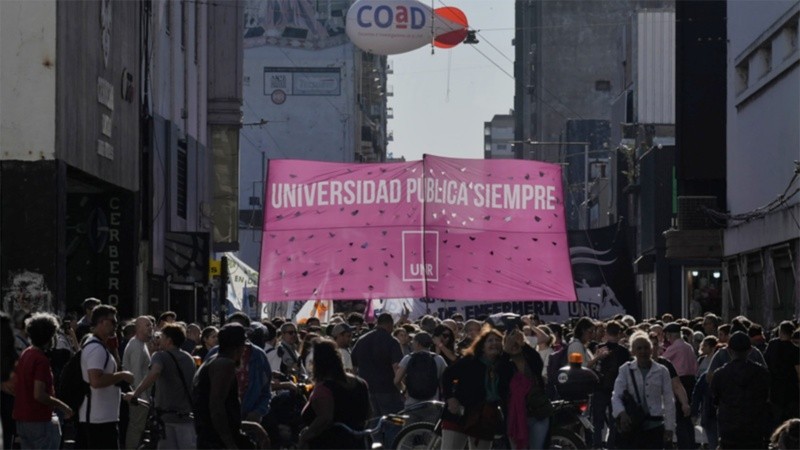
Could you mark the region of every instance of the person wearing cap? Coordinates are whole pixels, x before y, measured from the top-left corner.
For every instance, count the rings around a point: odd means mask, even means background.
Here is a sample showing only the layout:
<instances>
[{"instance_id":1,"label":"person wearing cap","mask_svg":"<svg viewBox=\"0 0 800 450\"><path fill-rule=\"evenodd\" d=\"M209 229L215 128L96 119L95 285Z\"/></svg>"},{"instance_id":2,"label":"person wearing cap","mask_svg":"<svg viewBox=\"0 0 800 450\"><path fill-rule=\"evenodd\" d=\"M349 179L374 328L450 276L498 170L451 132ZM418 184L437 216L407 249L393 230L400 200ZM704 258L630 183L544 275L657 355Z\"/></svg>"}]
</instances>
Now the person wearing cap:
<instances>
[{"instance_id":1,"label":"person wearing cap","mask_svg":"<svg viewBox=\"0 0 800 450\"><path fill-rule=\"evenodd\" d=\"M342 322L334 326L331 332L331 336L335 342L342 359L344 369L348 373L355 373L352 361L350 346L352 339L353 329L346 323Z\"/></svg>"},{"instance_id":2,"label":"person wearing cap","mask_svg":"<svg viewBox=\"0 0 800 450\"><path fill-rule=\"evenodd\" d=\"M730 353L726 351L717 351L713 356L710 361L707 374L708 382L711 383L715 374L717 369L731 361ZM742 332L746 335L747 328L739 328L735 329L729 324L719 326L719 344L729 344L729 340L732 333L725 337L725 329L730 330L732 332ZM757 348L751 346L746 357L751 361L766 367L767 365L763 355Z\"/></svg>"},{"instance_id":3,"label":"person wearing cap","mask_svg":"<svg viewBox=\"0 0 800 450\"><path fill-rule=\"evenodd\" d=\"M749 355L752 348L750 339L745 332L737 331L731 335L727 349L731 359L729 363L716 370L710 384L710 389L718 408L717 417L720 449L766 449L770 431L770 416L769 403L770 379L769 372L765 367L750 360Z\"/></svg>"},{"instance_id":4,"label":"person wearing cap","mask_svg":"<svg viewBox=\"0 0 800 450\"><path fill-rule=\"evenodd\" d=\"M693 347L682 338L682 326L675 322L671 322L664 326L663 331L664 338L667 345L661 356L671 362L675 369L682 385L687 393L693 392L696 380L697 366L697 361ZM689 413L688 400L687 405L681 404L681 408L677 408L676 415L676 436L679 449L695 448L694 435L694 428Z\"/></svg>"},{"instance_id":5,"label":"person wearing cap","mask_svg":"<svg viewBox=\"0 0 800 450\"><path fill-rule=\"evenodd\" d=\"M425 401L436 399L436 395L429 398L425 398L419 399L411 397L404 385L409 364L412 358L416 354L429 355L435 363L436 367L436 384L438 385L442 375L448 364L443 357L430 351L434 343L430 334L421 330L412 337L412 353L404 356L400 363L394 379L395 384L406 396L405 406L407 407L413 404Z\"/></svg>"}]
</instances>

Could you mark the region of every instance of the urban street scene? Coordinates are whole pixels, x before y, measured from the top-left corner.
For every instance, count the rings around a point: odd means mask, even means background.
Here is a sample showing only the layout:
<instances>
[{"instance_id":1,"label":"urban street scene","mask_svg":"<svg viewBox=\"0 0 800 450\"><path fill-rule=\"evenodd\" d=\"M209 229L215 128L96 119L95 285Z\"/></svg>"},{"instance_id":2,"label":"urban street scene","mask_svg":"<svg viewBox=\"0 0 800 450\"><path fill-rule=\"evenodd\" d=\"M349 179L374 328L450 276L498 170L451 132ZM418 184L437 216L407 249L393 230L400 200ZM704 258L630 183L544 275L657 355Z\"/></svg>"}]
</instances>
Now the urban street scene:
<instances>
[{"instance_id":1,"label":"urban street scene","mask_svg":"<svg viewBox=\"0 0 800 450\"><path fill-rule=\"evenodd\" d=\"M0 449L764 449L800 448L800 0L0 0Z\"/></svg>"}]
</instances>

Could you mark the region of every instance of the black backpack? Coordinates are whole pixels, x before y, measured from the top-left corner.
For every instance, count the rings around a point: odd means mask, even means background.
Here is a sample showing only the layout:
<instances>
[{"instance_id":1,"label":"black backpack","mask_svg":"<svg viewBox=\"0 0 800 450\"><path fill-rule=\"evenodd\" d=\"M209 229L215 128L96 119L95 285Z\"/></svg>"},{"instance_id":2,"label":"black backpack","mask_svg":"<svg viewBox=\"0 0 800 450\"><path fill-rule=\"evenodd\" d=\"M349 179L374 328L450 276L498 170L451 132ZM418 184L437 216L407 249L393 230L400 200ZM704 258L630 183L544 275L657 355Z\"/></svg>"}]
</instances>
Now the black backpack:
<instances>
[{"instance_id":1,"label":"black backpack","mask_svg":"<svg viewBox=\"0 0 800 450\"><path fill-rule=\"evenodd\" d=\"M429 399L436 395L438 388L438 371L436 362L433 354L427 351L414 352L410 357L406 370L405 383L408 395L414 399L423 400Z\"/></svg>"},{"instance_id":2,"label":"black backpack","mask_svg":"<svg viewBox=\"0 0 800 450\"><path fill-rule=\"evenodd\" d=\"M74 418L77 420L79 410L84 399L88 397L90 402L87 405L86 420L89 421L91 406L91 391L90 386L87 382L83 380L81 366L81 358L82 352L88 345L93 344L103 345L100 341L92 339L82 346L80 350L71 357L64 366L60 375L58 389L58 398L65 402L74 412ZM108 351L106 351L106 359L103 367L107 365L109 357Z\"/></svg>"}]
</instances>

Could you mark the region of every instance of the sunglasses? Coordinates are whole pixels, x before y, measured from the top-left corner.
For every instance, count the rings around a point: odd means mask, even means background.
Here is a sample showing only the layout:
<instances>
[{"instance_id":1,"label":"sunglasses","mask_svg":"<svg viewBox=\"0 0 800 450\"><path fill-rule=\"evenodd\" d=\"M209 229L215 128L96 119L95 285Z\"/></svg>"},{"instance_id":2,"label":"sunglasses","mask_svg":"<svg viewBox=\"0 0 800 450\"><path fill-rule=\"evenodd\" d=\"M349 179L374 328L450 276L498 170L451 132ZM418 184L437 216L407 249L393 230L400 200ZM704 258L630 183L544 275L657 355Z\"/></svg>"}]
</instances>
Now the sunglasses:
<instances>
[{"instance_id":1,"label":"sunglasses","mask_svg":"<svg viewBox=\"0 0 800 450\"><path fill-rule=\"evenodd\" d=\"M295 335L296 333L296 331L294 330L287 330L289 331L284 331L284 334Z\"/></svg>"},{"instance_id":2,"label":"sunglasses","mask_svg":"<svg viewBox=\"0 0 800 450\"><path fill-rule=\"evenodd\" d=\"M453 334L449 333L442 333L440 336L442 337L453 338Z\"/></svg>"}]
</instances>

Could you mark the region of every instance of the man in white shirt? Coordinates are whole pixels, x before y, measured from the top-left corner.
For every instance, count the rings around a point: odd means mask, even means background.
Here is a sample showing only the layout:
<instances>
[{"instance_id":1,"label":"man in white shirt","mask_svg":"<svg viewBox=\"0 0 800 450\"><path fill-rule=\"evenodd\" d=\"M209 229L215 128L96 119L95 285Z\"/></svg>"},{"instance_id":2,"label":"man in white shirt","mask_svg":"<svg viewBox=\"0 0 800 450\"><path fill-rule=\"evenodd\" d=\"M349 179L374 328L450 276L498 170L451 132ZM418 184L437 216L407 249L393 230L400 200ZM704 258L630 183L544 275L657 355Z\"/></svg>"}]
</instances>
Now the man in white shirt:
<instances>
[{"instance_id":1,"label":"man in white shirt","mask_svg":"<svg viewBox=\"0 0 800 450\"><path fill-rule=\"evenodd\" d=\"M98 449L119 449L119 434L118 427L121 396L120 388L115 385L121 382L133 383L134 377L130 371L117 371L117 363L106 346L106 340L115 335L117 323L116 309L108 305L97 305L92 312L91 322L94 332L85 345L81 354L81 368L84 381L90 385L90 394L84 400L79 411L79 422L85 445L77 448Z\"/></svg>"},{"instance_id":2,"label":"man in white shirt","mask_svg":"<svg viewBox=\"0 0 800 450\"><path fill-rule=\"evenodd\" d=\"M331 336L337 344L338 350L341 356L345 371L349 373L355 373L353 366L350 346L352 339L353 329L346 323L340 323L335 325L331 332Z\"/></svg>"},{"instance_id":3,"label":"man in white shirt","mask_svg":"<svg viewBox=\"0 0 800 450\"><path fill-rule=\"evenodd\" d=\"M281 358L278 354L276 346L278 336L276 327L270 322L263 323L265 330L265 339L264 350L267 356L267 359L273 372L280 372L281 362Z\"/></svg>"},{"instance_id":4,"label":"man in white shirt","mask_svg":"<svg viewBox=\"0 0 800 450\"><path fill-rule=\"evenodd\" d=\"M151 356L146 344L152 339L154 325L145 315L135 319L135 336L129 342L124 353L122 365L124 369L132 372L134 377L133 385L137 386L141 384L148 372L151 360ZM129 449L136 449L146 425L148 409L145 405L131 404L129 410L129 417L128 426L125 438L125 446Z\"/></svg>"}]
</instances>

